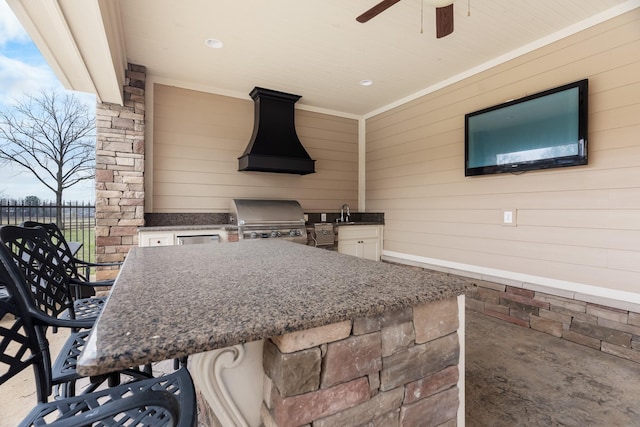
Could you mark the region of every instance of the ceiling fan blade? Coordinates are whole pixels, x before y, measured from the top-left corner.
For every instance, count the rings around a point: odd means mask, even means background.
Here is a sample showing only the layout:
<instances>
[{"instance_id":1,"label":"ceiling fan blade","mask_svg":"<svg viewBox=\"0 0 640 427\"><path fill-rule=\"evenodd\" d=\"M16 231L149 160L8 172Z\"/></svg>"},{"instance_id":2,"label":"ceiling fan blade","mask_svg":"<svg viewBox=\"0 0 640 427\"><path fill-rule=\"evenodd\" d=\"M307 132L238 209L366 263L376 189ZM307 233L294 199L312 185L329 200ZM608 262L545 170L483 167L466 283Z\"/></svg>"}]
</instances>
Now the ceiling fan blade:
<instances>
[{"instance_id":1,"label":"ceiling fan blade","mask_svg":"<svg viewBox=\"0 0 640 427\"><path fill-rule=\"evenodd\" d=\"M441 38L446 36L450 34L454 31L454 21L453 2L451 5L436 8L436 37Z\"/></svg>"},{"instance_id":2,"label":"ceiling fan blade","mask_svg":"<svg viewBox=\"0 0 640 427\"><path fill-rule=\"evenodd\" d=\"M356 22L357 21L361 23L364 23L381 13L387 9L400 1L401 0L384 0L379 3L356 18Z\"/></svg>"}]
</instances>

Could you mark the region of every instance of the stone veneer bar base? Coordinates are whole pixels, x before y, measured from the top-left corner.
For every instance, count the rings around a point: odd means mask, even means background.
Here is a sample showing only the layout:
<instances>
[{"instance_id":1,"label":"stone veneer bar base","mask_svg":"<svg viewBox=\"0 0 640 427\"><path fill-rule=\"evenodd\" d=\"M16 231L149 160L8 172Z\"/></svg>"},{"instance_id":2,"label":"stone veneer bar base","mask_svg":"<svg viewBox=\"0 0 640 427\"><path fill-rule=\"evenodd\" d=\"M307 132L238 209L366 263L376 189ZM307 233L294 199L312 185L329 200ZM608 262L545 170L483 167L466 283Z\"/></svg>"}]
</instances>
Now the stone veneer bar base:
<instances>
[{"instance_id":1,"label":"stone veneer bar base","mask_svg":"<svg viewBox=\"0 0 640 427\"><path fill-rule=\"evenodd\" d=\"M368 318L362 318L267 339L264 344L263 365L265 371L262 420L265 427L291 427L295 426L336 427L367 425L383 426L456 426L459 405L459 362L460 358L458 298L450 298Z\"/></svg>"},{"instance_id":2,"label":"stone veneer bar base","mask_svg":"<svg viewBox=\"0 0 640 427\"><path fill-rule=\"evenodd\" d=\"M438 271L471 279L472 284L467 286L465 302L466 308L524 327L530 328L635 362L640 364L640 305L634 302L598 296L505 278L482 275L481 279L477 273L459 269L387 255L383 255L383 260L390 263L409 266L416 268Z\"/></svg>"},{"instance_id":3,"label":"stone veneer bar base","mask_svg":"<svg viewBox=\"0 0 640 427\"><path fill-rule=\"evenodd\" d=\"M486 281L476 281L474 286L469 288L466 293L466 308L524 327L530 328L610 354L640 363L640 312L593 303L574 298L555 295L543 292Z\"/></svg>"}]
</instances>

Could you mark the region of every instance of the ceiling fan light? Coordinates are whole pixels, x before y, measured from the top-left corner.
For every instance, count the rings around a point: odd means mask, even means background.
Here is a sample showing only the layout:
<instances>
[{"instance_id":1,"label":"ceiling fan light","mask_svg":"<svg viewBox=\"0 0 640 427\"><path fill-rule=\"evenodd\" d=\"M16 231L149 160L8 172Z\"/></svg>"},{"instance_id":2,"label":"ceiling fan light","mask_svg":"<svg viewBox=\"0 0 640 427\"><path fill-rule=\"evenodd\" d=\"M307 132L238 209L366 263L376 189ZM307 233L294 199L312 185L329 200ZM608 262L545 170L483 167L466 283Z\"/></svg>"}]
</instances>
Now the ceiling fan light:
<instances>
[{"instance_id":1,"label":"ceiling fan light","mask_svg":"<svg viewBox=\"0 0 640 427\"><path fill-rule=\"evenodd\" d=\"M224 45L222 41L217 39L211 38L204 40L205 45L211 48L218 49L222 48Z\"/></svg>"},{"instance_id":2,"label":"ceiling fan light","mask_svg":"<svg viewBox=\"0 0 640 427\"><path fill-rule=\"evenodd\" d=\"M454 1L452 0L424 0L425 3L430 6L437 8L444 7L454 3Z\"/></svg>"}]
</instances>

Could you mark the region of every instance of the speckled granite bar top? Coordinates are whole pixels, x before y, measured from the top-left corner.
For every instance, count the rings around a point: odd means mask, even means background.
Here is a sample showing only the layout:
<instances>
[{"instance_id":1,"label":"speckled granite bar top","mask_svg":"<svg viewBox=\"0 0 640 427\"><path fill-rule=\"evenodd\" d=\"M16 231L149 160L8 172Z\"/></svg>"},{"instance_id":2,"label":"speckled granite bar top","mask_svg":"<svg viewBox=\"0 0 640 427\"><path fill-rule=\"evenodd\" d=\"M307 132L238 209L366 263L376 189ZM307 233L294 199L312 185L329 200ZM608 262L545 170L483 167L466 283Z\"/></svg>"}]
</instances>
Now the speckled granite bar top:
<instances>
[{"instance_id":1,"label":"speckled granite bar top","mask_svg":"<svg viewBox=\"0 0 640 427\"><path fill-rule=\"evenodd\" d=\"M149 227L156 226L172 226L195 225L225 224L229 223L229 213L198 212L200 213L179 212L177 213L144 213L145 225Z\"/></svg>"},{"instance_id":2,"label":"speckled granite bar top","mask_svg":"<svg viewBox=\"0 0 640 427\"><path fill-rule=\"evenodd\" d=\"M237 230L237 226L229 224L211 224L209 225L172 225L156 226L142 227L138 228L138 231L150 232L159 231L178 231L201 230Z\"/></svg>"},{"instance_id":3,"label":"speckled granite bar top","mask_svg":"<svg viewBox=\"0 0 640 427\"><path fill-rule=\"evenodd\" d=\"M196 353L360 317L371 316L392 310L462 294L467 279L446 274L367 260L277 239L265 239L215 245L194 245L133 248L127 257L104 309L78 362L77 371L84 375L95 375L119 369Z\"/></svg>"}]
</instances>

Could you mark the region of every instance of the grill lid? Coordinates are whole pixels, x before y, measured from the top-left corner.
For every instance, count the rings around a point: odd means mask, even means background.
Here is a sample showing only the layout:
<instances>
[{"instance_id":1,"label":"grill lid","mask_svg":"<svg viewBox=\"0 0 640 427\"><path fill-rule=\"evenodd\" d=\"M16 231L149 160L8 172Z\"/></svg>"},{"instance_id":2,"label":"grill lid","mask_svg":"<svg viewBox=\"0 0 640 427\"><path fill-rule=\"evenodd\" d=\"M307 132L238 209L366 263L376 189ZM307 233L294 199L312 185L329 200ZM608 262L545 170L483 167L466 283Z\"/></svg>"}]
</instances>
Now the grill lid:
<instances>
[{"instance_id":1,"label":"grill lid","mask_svg":"<svg viewBox=\"0 0 640 427\"><path fill-rule=\"evenodd\" d=\"M275 200L253 199L233 199L230 211L230 223L238 226L257 225L269 225L290 224L305 225L304 213L299 203L294 200Z\"/></svg>"}]
</instances>

